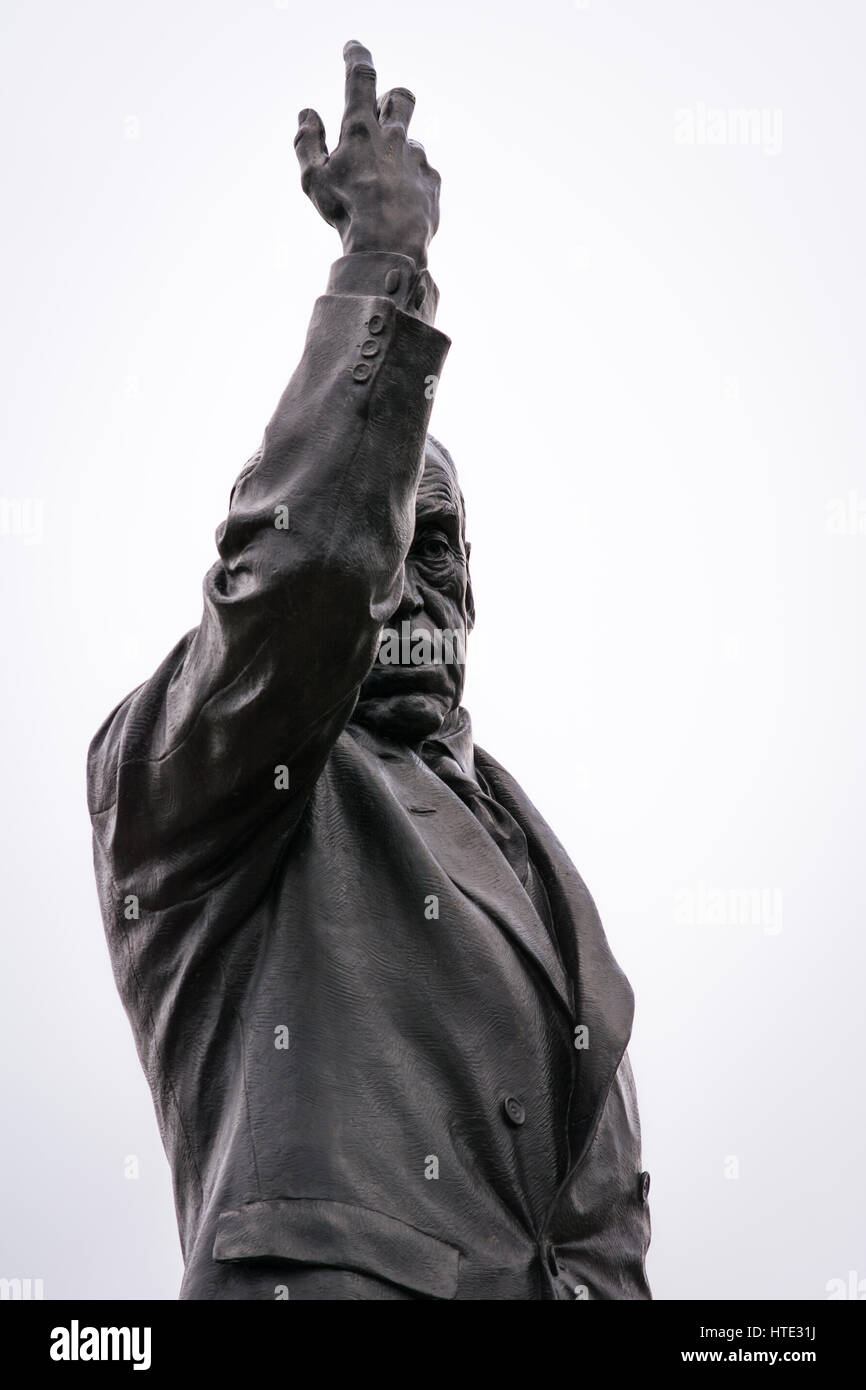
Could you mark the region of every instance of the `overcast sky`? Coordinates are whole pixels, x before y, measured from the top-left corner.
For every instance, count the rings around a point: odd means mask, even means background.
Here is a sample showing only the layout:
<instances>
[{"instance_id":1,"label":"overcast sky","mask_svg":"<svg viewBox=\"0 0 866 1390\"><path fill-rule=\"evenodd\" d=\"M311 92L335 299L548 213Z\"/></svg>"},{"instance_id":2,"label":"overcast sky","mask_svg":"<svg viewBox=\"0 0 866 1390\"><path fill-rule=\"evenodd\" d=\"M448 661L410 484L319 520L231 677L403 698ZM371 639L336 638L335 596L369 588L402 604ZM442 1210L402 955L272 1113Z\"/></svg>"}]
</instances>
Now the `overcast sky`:
<instances>
[{"instance_id":1,"label":"overcast sky","mask_svg":"<svg viewBox=\"0 0 866 1390\"><path fill-rule=\"evenodd\" d=\"M342 43L354 36L371 47L384 89L407 84L418 96L412 131L442 175L442 223L429 262L442 294L437 325L453 339L431 426L455 456L466 497L478 612L466 696L477 740L517 775L584 875L638 999L633 1044L655 1233L647 1268L657 1298L825 1298L832 1280L866 1279L863 1076L866 465L864 399L863 7L855 0L568 0L294 4L294 0L46 0L5 4L2 11L4 400L0 540L6 667L3 692L2 1105L0 1276L42 1278L46 1297L176 1298L182 1272L169 1177L146 1084L111 976L92 873L83 763L92 732L200 617L201 587L234 477L255 447L299 355L311 308L341 247L301 193L292 143L299 108L315 105L334 139L342 108Z\"/></svg>"}]
</instances>

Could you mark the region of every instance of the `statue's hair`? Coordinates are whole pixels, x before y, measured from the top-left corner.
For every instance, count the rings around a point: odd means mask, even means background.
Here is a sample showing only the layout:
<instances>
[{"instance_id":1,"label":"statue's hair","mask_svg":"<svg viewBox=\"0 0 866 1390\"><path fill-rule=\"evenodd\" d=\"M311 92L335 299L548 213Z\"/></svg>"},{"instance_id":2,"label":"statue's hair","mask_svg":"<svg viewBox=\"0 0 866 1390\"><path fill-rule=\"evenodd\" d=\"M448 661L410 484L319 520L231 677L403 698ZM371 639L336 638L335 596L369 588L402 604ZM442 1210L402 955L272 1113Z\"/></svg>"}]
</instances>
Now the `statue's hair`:
<instances>
[{"instance_id":1,"label":"statue's hair","mask_svg":"<svg viewBox=\"0 0 866 1390\"><path fill-rule=\"evenodd\" d=\"M445 461L450 469L453 477L459 499L461 527L461 536L465 545L466 537L466 513L465 500L460 485L456 466L450 453L440 441L428 432L427 437L428 444L432 444Z\"/></svg>"}]
</instances>

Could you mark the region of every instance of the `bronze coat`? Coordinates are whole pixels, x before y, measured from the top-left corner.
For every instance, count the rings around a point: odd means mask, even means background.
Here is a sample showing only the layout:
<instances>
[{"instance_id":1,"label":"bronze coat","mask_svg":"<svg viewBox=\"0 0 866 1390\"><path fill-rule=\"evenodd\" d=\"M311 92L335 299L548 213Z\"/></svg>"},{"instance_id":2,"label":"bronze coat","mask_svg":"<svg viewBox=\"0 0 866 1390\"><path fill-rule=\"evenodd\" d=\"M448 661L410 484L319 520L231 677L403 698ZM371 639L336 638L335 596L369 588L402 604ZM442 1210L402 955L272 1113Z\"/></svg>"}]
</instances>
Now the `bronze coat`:
<instances>
[{"instance_id":1,"label":"bronze coat","mask_svg":"<svg viewBox=\"0 0 866 1390\"><path fill-rule=\"evenodd\" d=\"M552 940L507 862L465 805L410 749L383 741L350 721L359 687L374 660L379 631L398 605L431 404L427 382L440 374L450 340L386 296L342 292L317 300L303 357L217 532L219 559L205 578L203 620L104 723L89 749L88 787L98 888L115 975L148 1080L171 1169L185 1266L182 1298L649 1298L644 1266L650 1228L634 1085L626 1051L633 1017L633 993L609 950L594 904L564 850L513 779L480 748L475 758L494 795L521 824L550 899L557 941ZM574 1047L577 1025L588 1028L588 1048ZM287 505L289 530L274 525Z\"/></svg>"}]
</instances>

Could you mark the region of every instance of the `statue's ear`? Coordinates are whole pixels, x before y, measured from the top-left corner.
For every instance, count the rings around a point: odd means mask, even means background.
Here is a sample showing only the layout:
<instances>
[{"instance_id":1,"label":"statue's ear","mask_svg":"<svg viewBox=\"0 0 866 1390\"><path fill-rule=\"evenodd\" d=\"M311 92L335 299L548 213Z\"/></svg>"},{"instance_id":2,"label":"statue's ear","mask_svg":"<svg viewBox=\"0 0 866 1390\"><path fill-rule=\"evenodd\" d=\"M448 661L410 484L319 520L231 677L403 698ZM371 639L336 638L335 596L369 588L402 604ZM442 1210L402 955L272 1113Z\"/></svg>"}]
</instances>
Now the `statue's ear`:
<instances>
[{"instance_id":1,"label":"statue's ear","mask_svg":"<svg viewBox=\"0 0 866 1390\"><path fill-rule=\"evenodd\" d=\"M475 624L475 607L471 576L469 568L469 562L471 550L471 544L467 542L465 547L467 566L466 593L465 602L467 618L467 631L471 633Z\"/></svg>"}]
</instances>

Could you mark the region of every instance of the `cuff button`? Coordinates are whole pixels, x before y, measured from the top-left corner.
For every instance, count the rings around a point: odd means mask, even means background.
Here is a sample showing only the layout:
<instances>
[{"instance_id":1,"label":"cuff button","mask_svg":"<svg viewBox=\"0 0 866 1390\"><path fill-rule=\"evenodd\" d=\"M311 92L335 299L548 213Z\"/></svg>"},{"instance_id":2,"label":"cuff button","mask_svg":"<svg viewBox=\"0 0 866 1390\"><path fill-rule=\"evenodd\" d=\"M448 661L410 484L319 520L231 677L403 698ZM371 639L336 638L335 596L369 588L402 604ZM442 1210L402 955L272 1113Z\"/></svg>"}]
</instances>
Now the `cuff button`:
<instances>
[{"instance_id":1,"label":"cuff button","mask_svg":"<svg viewBox=\"0 0 866 1390\"><path fill-rule=\"evenodd\" d=\"M367 362L361 362L354 367L352 374L354 381L363 383L368 380L372 373L372 368Z\"/></svg>"},{"instance_id":2,"label":"cuff button","mask_svg":"<svg viewBox=\"0 0 866 1390\"><path fill-rule=\"evenodd\" d=\"M395 268L391 268L386 272L384 284L387 293L392 294L396 293L400 286L400 274L399 270Z\"/></svg>"},{"instance_id":3,"label":"cuff button","mask_svg":"<svg viewBox=\"0 0 866 1390\"><path fill-rule=\"evenodd\" d=\"M384 317L379 314L373 314L367 324L370 334L377 335L382 333L385 325Z\"/></svg>"},{"instance_id":4,"label":"cuff button","mask_svg":"<svg viewBox=\"0 0 866 1390\"><path fill-rule=\"evenodd\" d=\"M380 346L374 339L371 338L364 341L360 350L363 357L369 358L374 357L378 354Z\"/></svg>"}]
</instances>

